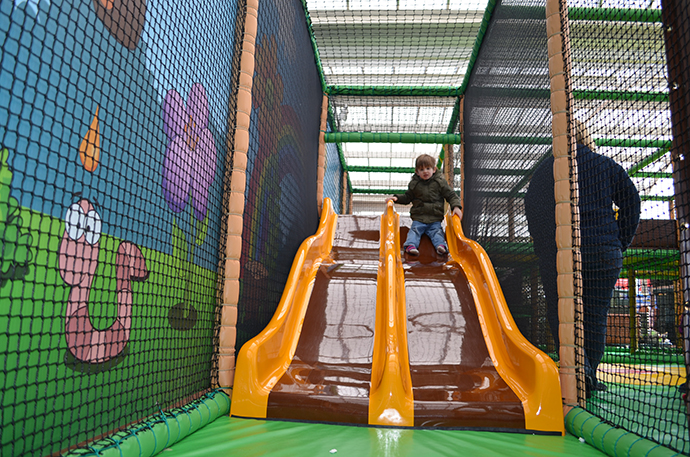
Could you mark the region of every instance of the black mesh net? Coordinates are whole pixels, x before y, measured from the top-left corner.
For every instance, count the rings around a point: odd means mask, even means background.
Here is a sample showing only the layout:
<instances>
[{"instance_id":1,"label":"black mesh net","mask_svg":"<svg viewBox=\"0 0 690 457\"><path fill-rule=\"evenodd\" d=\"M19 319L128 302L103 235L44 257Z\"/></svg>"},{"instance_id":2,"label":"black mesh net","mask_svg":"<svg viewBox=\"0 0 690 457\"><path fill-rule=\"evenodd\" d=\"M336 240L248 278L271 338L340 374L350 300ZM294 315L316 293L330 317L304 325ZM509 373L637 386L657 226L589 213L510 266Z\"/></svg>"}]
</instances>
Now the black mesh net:
<instances>
[{"instance_id":1,"label":"black mesh net","mask_svg":"<svg viewBox=\"0 0 690 457\"><path fill-rule=\"evenodd\" d=\"M662 320L673 325L673 329L678 329L677 337L670 340L681 350L686 371L690 370L690 176L690 105L688 101L690 97L688 75L688 68L690 44L690 12L683 2L671 1L663 1L663 22L669 80L669 105L671 112L671 119L673 142L671 153L671 168L673 179L674 209L677 222L677 239L680 255L678 261L678 277L673 283L673 293L669 287L664 295L666 304L672 304L674 313L669 310L662 315L667 318ZM683 397L686 415L685 429L681 418L673 423L678 423L684 439L683 447L678 443L674 446L688 453L688 415L690 415L690 398L688 394L688 382L686 378ZM674 240L673 236L659 237L660 240ZM669 392L676 404L677 393Z\"/></svg>"},{"instance_id":2,"label":"black mesh net","mask_svg":"<svg viewBox=\"0 0 690 457\"><path fill-rule=\"evenodd\" d=\"M631 2L629 9L614 11L596 11L585 8L571 8L569 23L572 67L569 72L575 97L572 109L577 156L580 261L576 264L582 279L583 332L580 346L584 348L585 403L588 410L620 427L684 453L688 452L687 425L680 386L685 374L678 329L681 308L676 296L680 291L673 170L671 146L672 134L664 28L658 2L648 9L646 4ZM589 136L576 125L581 121Z\"/></svg>"},{"instance_id":3,"label":"black mesh net","mask_svg":"<svg viewBox=\"0 0 690 457\"><path fill-rule=\"evenodd\" d=\"M264 329L277 307L297 249L305 238L314 234L318 224L316 188L319 125L323 95L302 5L299 0L287 2L262 2L259 16L255 58L255 71L252 92L253 105L250 129L250 148L248 155L246 197L242 246L237 348Z\"/></svg>"},{"instance_id":4,"label":"black mesh net","mask_svg":"<svg viewBox=\"0 0 690 457\"><path fill-rule=\"evenodd\" d=\"M217 299L222 189L228 138L228 108L234 95L232 87L233 47L237 6L233 1L221 5L197 4L194 11L203 21L189 14L188 4L138 1L84 2L53 0L49 2L11 1L0 3L0 234L2 265L0 284L1 447L3 456L50 455L182 403L193 400L212 388L213 354L217 341L214 330Z\"/></svg>"},{"instance_id":5,"label":"black mesh net","mask_svg":"<svg viewBox=\"0 0 690 457\"><path fill-rule=\"evenodd\" d=\"M330 101L334 114L334 122L337 132L355 133L364 132L406 134L445 134L452 117L455 97L431 96L396 96L394 88L390 88L391 96L365 96L339 95L331 96ZM385 206L385 198L394 193L404 193L414 171L415 158L421 154L428 154L438 158L442 148L440 144L402 143L395 140L375 142L353 141L342 145L352 188L355 195L352 213L364 215L374 215L383 213ZM398 211L402 214L408 214L409 207L399 206Z\"/></svg>"},{"instance_id":6,"label":"black mesh net","mask_svg":"<svg viewBox=\"0 0 690 457\"><path fill-rule=\"evenodd\" d=\"M463 222L466 234L484 247L491 258L509 307L520 330L532 343L555 356L553 342L547 321L543 287L538 275L539 265L533 249L525 211L524 197L535 169L551 156L551 112L548 68L545 2L504 1L496 5L473 70L464 100L465 151L464 156L465 215ZM532 223L545 221L553 224L553 218L540 212ZM462 155L455 154L456 169L462 165ZM555 227L546 236L554 243ZM549 207L554 206L553 185Z\"/></svg>"},{"instance_id":7,"label":"black mesh net","mask_svg":"<svg viewBox=\"0 0 690 457\"><path fill-rule=\"evenodd\" d=\"M47 455L64 450L200 396L215 387L217 328L227 211L222 189L230 184L240 48L246 7L243 3L45 0L17 0L0 2L0 239L3 248L0 281L1 442L2 456ZM554 238L551 110L545 0L478 2L402 0L383 2L309 0L306 18L303 1L262 0L259 7L242 240L237 348L265 328L277 307L297 248L318 226L316 187L321 106L324 89L330 96L328 132L354 136L327 146L323 195L332 199L337 212L379 215L386 196L406 188L418 154L442 155L432 136L462 133L465 142L443 150L446 176L457 190L463 188L464 232L487 249L518 328L532 343L558 359ZM570 174L576 255L576 295L583 309L576 343L583 350L580 405L607 422L685 454L690 451L685 401L690 326L683 324L690 298L690 212L688 54L688 9L679 0L608 2L582 0L568 4L568 28L571 141L579 144ZM376 142L352 141L360 132L396 135ZM590 136L577 138L576 122L582 122ZM486 31L481 23L487 12L493 15ZM399 142L401 135L422 135L416 140ZM463 87L467 67L473 70L467 88Z\"/></svg>"},{"instance_id":8,"label":"black mesh net","mask_svg":"<svg viewBox=\"0 0 690 457\"><path fill-rule=\"evenodd\" d=\"M324 181L324 198L330 198L333 204L333 208L336 213L341 214L347 213L347 201L345 198L348 192L347 185L347 181L344 175L342 164L340 160L340 154L337 145L333 143L326 144L327 157Z\"/></svg>"},{"instance_id":9,"label":"black mesh net","mask_svg":"<svg viewBox=\"0 0 690 457\"><path fill-rule=\"evenodd\" d=\"M587 8L581 4L569 6L570 83L572 87L571 141L577 144L576 160L571 160L574 241L581 255L575 257L576 288L582 311L575 343L584 350L577 362L583 371L580 402L586 409L610 423L681 452L688 452L687 426L682 395L685 372L679 326L683 302L675 219L683 220L679 214L678 176L674 190L673 158L683 153L671 151L671 113L669 109L665 51L660 5L632 5L627 9ZM506 298L520 330L534 344L558 358L558 332L553 161L551 149L551 120L544 6L534 2L505 1L497 5L472 74L465 100L465 175L466 231L486 248L494 263ZM509 44L514 41L522 43L518 50Z\"/></svg>"}]
</instances>

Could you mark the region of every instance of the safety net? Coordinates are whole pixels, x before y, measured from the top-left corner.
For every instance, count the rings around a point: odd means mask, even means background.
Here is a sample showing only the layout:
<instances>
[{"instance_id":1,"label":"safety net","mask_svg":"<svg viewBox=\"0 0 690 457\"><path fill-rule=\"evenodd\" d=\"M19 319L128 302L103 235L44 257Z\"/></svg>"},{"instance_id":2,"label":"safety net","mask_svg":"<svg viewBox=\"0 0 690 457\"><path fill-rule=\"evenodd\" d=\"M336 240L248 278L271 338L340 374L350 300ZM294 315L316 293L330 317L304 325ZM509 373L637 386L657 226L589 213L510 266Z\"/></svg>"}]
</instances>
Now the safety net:
<instances>
[{"instance_id":1,"label":"safety net","mask_svg":"<svg viewBox=\"0 0 690 457\"><path fill-rule=\"evenodd\" d=\"M685 379L682 335L678 334L682 308L675 198L671 145L671 129L665 47L660 4L626 4L624 8L599 8L594 4L570 2L563 29L567 31L568 91L573 95L569 107L570 140L576 151L570 162L570 179L574 245L579 251L574 264L578 324L575 336L581 405L607 422L683 453L688 451L686 411L682 398ZM496 6L465 95L464 182L467 233L485 247L493 262L505 296L518 327L529 340L558 360L558 300L554 177L545 2L505 1Z\"/></svg>"},{"instance_id":2,"label":"safety net","mask_svg":"<svg viewBox=\"0 0 690 457\"><path fill-rule=\"evenodd\" d=\"M420 153L440 157L443 142L459 141L459 135L454 135L458 117L458 94L465 78L486 9L486 0L464 1L385 1L381 2L309 0L306 4L329 101L332 124L329 141L339 144L348 180L348 190L352 195L352 212L359 214L382 214L387 196L405 191L414 171L414 160ZM399 212L406 215L410 208L401 206Z\"/></svg>"},{"instance_id":3,"label":"safety net","mask_svg":"<svg viewBox=\"0 0 690 457\"><path fill-rule=\"evenodd\" d=\"M570 47L568 72L574 95L571 124L581 121L588 132L575 128L577 184L571 195L579 210L579 233L575 232L574 245L579 245L582 257L576 258L576 270L581 273L582 331L575 341L584 350L579 362L584 368L585 384L583 401L589 411L618 426L683 453L689 452L686 411L682 397L686 374L679 328L683 300L677 223L688 210L678 206L681 187L674 188L673 163L682 153L681 137L672 135L669 89L674 85L666 54L674 51L671 43L665 43L663 19L660 2L627 2L622 9L597 9L573 7L569 9ZM679 13L666 4L668 17ZM688 180L676 175L678 185ZM608 205L602 213L602 201ZM614 213L609 209L613 199Z\"/></svg>"},{"instance_id":4,"label":"safety net","mask_svg":"<svg viewBox=\"0 0 690 457\"><path fill-rule=\"evenodd\" d=\"M316 200L316 190L319 125L323 93L302 3L298 0L287 2L262 2L256 38L255 69L252 91L252 108L247 159L247 173L246 200L243 218L242 251L240 262L240 295L238 304L237 349L265 328L276 310L296 252L303 240L315 233L318 223Z\"/></svg>"},{"instance_id":5,"label":"safety net","mask_svg":"<svg viewBox=\"0 0 690 457\"><path fill-rule=\"evenodd\" d=\"M0 449L9 456L89 453L91 441L157 414L154 426L168 428L169 411L191 402L216 404L224 373L233 373L235 350L263 330L278 306L297 249L318 227L320 190L339 213L381 215L386 197L407 189L418 154L431 154L464 203L464 232L487 249L515 323L530 342L559 361L555 211L551 85L546 0L264 0L257 2L153 2L145 0L16 0L0 2L0 329ZM681 453L690 453L685 403L690 291L690 203L688 83L688 9L678 0L577 1L562 4L571 155L565 196L573 223L578 404L603 421ZM324 134L325 158L319 159L319 135ZM318 190L320 159L324 164L322 188ZM133 427L135 438L153 426ZM246 154L237 144L248 137ZM193 414L186 406L174 414Z\"/></svg>"},{"instance_id":6,"label":"safety net","mask_svg":"<svg viewBox=\"0 0 690 457\"><path fill-rule=\"evenodd\" d=\"M227 109L235 92L232 86L233 49L237 4L233 1L214 6L204 2L151 4L144 1L90 2L55 0L49 2L13 1L0 4L0 235L2 250L2 276L0 280L1 452L3 456L54 455L168 408L194 400L212 389L213 355L218 342L215 330L222 209L221 194L226 171Z\"/></svg>"},{"instance_id":7,"label":"safety net","mask_svg":"<svg viewBox=\"0 0 690 457\"><path fill-rule=\"evenodd\" d=\"M542 289L537 279L537 264L533 252L524 209L524 196L534 170L551 156L551 114L547 46L545 2L507 1L496 5L474 67L464 99L464 156L456 156L456 167L463 166L465 214L463 224L469 237L478 241L491 257L509 307L520 330L533 344L551 353L555 352L546 321ZM551 234L551 242L556 238L554 229Z\"/></svg>"}]
</instances>

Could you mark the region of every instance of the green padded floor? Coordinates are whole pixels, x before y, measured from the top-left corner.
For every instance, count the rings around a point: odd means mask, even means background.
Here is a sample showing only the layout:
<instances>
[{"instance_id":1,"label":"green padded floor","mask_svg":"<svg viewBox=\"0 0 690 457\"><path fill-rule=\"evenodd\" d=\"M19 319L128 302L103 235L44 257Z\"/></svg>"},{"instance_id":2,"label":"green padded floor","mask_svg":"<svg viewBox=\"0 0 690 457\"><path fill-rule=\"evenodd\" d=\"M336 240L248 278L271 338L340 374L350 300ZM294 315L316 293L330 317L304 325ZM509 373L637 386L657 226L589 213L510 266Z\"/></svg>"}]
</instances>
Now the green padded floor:
<instances>
[{"instance_id":1,"label":"green padded floor","mask_svg":"<svg viewBox=\"0 0 690 457\"><path fill-rule=\"evenodd\" d=\"M162 457L241 456L294 456L305 457L328 456L351 456L355 457L378 456L421 456L425 457L444 456L495 457L538 456L573 456L584 457L605 455L572 435L552 436L489 432L439 430L408 430L276 421L269 421L232 418L223 416L178 443L171 446L158 455Z\"/></svg>"}]
</instances>

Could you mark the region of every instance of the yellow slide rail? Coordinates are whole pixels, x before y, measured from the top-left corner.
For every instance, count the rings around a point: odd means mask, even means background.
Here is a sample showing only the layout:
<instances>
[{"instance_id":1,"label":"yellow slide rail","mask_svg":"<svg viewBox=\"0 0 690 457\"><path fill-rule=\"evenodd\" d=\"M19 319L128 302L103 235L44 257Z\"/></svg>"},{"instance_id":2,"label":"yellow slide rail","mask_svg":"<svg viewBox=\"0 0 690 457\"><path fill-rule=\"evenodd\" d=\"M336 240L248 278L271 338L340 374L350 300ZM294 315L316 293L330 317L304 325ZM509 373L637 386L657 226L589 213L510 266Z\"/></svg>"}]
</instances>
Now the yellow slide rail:
<instances>
[{"instance_id":1,"label":"yellow slide rail","mask_svg":"<svg viewBox=\"0 0 690 457\"><path fill-rule=\"evenodd\" d=\"M399 233L399 215L395 212L392 202L388 202L386 210L381 219L379 262L377 281L376 317L369 404L369 425L414 426L414 406L408 354L406 302Z\"/></svg>"},{"instance_id":2,"label":"yellow slide rail","mask_svg":"<svg viewBox=\"0 0 690 457\"><path fill-rule=\"evenodd\" d=\"M333 210L331 199L325 198L317 233L304 241L297 252L282 296L277 309L272 319L263 331L244 345L238 354L231 406L231 415L244 417L265 418L269 393L291 364L299 338L318 269L331 253L336 228L337 216Z\"/></svg>"},{"instance_id":3,"label":"yellow slide rail","mask_svg":"<svg viewBox=\"0 0 690 457\"><path fill-rule=\"evenodd\" d=\"M487 254L479 244L465 237L458 217L447 214L446 218L447 226L447 239L451 256L457 261L466 273L469 285L477 305L477 312L488 350L497 371L522 402L525 416L525 427L529 430L559 432L564 435L565 430L558 368L551 358L535 347L520 333L507 306L492 264Z\"/></svg>"}]
</instances>

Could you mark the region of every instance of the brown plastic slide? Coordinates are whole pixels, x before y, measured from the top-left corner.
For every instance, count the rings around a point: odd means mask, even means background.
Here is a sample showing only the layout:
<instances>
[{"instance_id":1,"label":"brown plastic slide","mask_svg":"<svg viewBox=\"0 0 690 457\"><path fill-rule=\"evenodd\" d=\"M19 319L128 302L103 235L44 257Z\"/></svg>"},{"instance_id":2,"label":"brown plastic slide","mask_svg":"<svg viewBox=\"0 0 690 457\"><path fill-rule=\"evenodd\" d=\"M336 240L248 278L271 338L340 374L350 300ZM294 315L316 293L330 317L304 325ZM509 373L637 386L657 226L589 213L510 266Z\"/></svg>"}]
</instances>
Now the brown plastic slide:
<instances>
[{"instance_id":1,"label":"brown plastic slide","mask_svg":"<svg viewBox=\"0 0 690 457\"><path fill-rule=\"evenodd\" d=\"M529 430L563 433L563 420L557 372L549 365L543 371L540 366L554 362L527 343L525 348L515 346L510 339L524 340L505 318L506 310L491 302L502 298L500 291L481 291L497 284L483 278L480 265L469 257L473 251L458 239L448 243L452 257L438 257L428 238L423 237L419 257L401 257L400 243L406 236L409 219L399 222L390 205L386 215L373 217L338 215L330 255L320 259L301 327L295 330L295 351L263 385L242 371L244 367L265 364L246 359L252 352L270 360L270 354L260 348L239 353L231 414L235 416L374 425L467 428L501 430ZM251 398L256 389L269 394L264 406ZM465 262L477 264L466 271L452 256L453 252ZM519 374L520 370L534 370L534 381L529 374ZM457 232L450 227L449 236L456 236ZM546 393L534 392L535 386Z\"/></svg>"}]
</instances>

